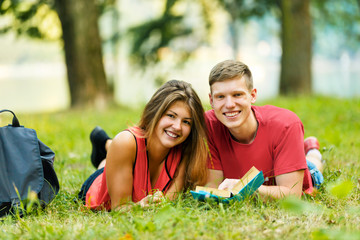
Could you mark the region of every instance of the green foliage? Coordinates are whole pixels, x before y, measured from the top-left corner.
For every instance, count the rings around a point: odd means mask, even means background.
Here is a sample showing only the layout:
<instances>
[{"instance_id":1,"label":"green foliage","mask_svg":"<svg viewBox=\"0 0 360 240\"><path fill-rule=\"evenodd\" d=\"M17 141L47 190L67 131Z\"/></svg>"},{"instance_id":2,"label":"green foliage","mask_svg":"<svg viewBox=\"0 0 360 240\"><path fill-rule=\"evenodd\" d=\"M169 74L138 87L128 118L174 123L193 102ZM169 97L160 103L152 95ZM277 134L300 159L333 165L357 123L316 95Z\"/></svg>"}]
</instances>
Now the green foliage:
<instances>
[{"instance_id":1,"label":"green foliage","mask_svg":"<svg viewBox=\"0 0 360 240\"><path fill-rule=\"evenodd\" d=\"M28 37L49 40L58 40L61 36L59 33L54 36L48 32L52 28L60 28L60 23L57 15L55 11L55 0L28 0L24 1L20 0L0 0L0 16L5 20L3 25L0 28L0 33L6 33L13 30L18 36L30 36ZM104 13L110 9L113 9L116 4L116 0L101 0L96 2L100 14ZM53 23L49 27L49 22Z\"/></svg>"},{"instance_id":2,"label":"green foliage","mask_svg":"<svg viewBox=\"0 0 360 240\"><path fill-rule=\"evenodd\" d=\"M169 46L170 42L176 38L186 36L192 33L192 29L189 28L183 25L183 16L175 16L169 13L164 12L166 13L158 19L151 20L130 29L129 31L133 38L131 50L133 60L139 64L144 67L150 63L157 63L160 59L159 50L160 48Z\"/></svg>"},{"instance_id":3,"label":"green foliage","mask_svg":"<svg viewBox=\"0 0 360 240\"><path fill-rule=\"evenodd\" d=\"M188 192L173 201L165 201L156 206L151 206L147 208L135 207L128 211L120 212L94 212L87 209L80 203L73 200L83 182L94 170L89 160L91 146L88 135L94 126L100 125L112 136L138 121L141 112L120 107L114 107L103 112L93 111L70 111L37 115L17 114L21 125L36 129L40 139L56 152L55 167L61 186L60 193L48 207L22 217L7 217L1 220L0 235L2 239L208 239L358 239L360 232L360 209L359 205L360 195L360 167L358 163L360 155L358 136L360 129L360 99L341 99L322 97L306 97L286 98L282 97L266 101L260 104L273 104L295 111L303 122L307 136L313 135L318 137L326 164L324 176L325 183L316 196L305 196L301 199L292 198L264 203L256 198L249 198L242 202L235 202L231 204L219 204L212 202L196 202ZM0 126L7 124L8 120L0 116Z\"/></svg>"},{"instance_id":4,"label":"green foliage","mask_svg":"<svg viewBox=\"0 0 360 240\"><path fill-rule=\"evenodd\" d=\"M127 32L130 37L130 41L131 47L130 52L132 61L143 69L148 68L157 64L167 58L172 58L169 61L180 67L186 62L200 45L207 43L209 33L212 26L209 14L211 4L203 0L196 1L174 0L164 0L164 10L160 16L152 19L147 20L135 26L129 28ZM189 22L189 13L186 11L180 11L176 8L180 5L195 9L201 9L198 11L196 10L196 18L200 17L202 22L197 24L193 22Z\"/></svg>"},{"instance_id":5,"label":"green foliage","mask_svg":"<svg viewBox=\"0 0 360 240\"><path fill-rule=\"evenodd\" d=\"M232 20L239 20L243 22L245 22L251 18L258 17L262 17L269 13L269 9L274 8L279 8L280 4L278 0L255 0L251 1L245 0L218 0L219 2L223 7L229 14L230 15Z\"/></svg>"},{"instance_id":6,"label":"green foliage","mask_svg":"<svg viewBox=\"0 0 360 240\"><path fill-rule=\"evenodd\" d=\"M35 17L38 13L38 9L44 5L48 5L51 9L53 6L53 1L49 0L22 1L17 0L0 0L0 16L7 15L12 17L12 21L6 21L7 25L2 26L0 30L1 33L5 33L13 29L18 35L27 35L34 38L47 38L46 33L40 30L39 26L46 16L41 16Z\"/></svg>"},{"instance_id":7,"label":"green foliage","mask_svg":"<svg viewBox=\"0 0 360 240\"><path fill-rule=\"evenodd\" d=\"M327 39L330 37L334 37L332 43L321 52L324 56L338 57L338 52L341 51L348 50L351 54L352 50L357 51L360 38L360 30L359 26L360 22L360 2L357 0L344 0L340 1L332 0L317 0L311 1L312 5L312 12L314 27L314 31L316 34L315 45L320 44L320 39ZM336 53L333 46L336 46Z\"/></svg>"},{"instance_id":8,"label":"green foliage","mask_svg":"<svg viewBox=\"0 0 360 240\"><path fill-rule=\"evenodd\" d=\"M168 47L173 40L180 37L185 37L191 34L193 30L192 28L184 24L184 16L176 14L172 10L174 6L179 0L166 0L165 7L163 13L160 17L145 22L129 29L129 33L132 37L131 45L131 53L133 60L141 66L145 67L147 64L159 62L161 57L159 51L162 47ZM188 53L184 52L184 57L188 56Z\"/></svg>"}]
</instances>

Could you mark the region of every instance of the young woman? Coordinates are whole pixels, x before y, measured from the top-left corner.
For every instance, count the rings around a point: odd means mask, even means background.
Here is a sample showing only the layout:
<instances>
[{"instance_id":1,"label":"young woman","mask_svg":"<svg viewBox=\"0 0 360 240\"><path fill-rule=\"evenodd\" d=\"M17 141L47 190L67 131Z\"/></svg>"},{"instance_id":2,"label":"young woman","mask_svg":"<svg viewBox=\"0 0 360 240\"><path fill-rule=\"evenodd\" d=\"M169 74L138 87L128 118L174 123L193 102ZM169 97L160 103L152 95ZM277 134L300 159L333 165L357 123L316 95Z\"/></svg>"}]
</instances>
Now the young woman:
<instances>
[{"instance_id":1,"label":"young woman","mask_svg":"<svg viewBox=\"0 0 360 240\"><path fill-rule=\"evenodd\" d=\"M204 119L204 111L199 98L188 82L173 80L166 83L157 90L145 107L139 124L119 133L112 141L103 130L98 127L93 130L90 137L93 147L91 159L93 164L100 169L87 179L78 196L85 200L85 205L93 209L101 209L114 210L122 207L130 201L138 203L144 207L151 201L158 201L165 196L171 199L175 198L179 192L192 187L205 184L207 179L207 170L206 161L207 157L206 138L206 129ZM99 164L106 155L106 164L103 168L104 163Z\"/></svg>"}]
</instances>

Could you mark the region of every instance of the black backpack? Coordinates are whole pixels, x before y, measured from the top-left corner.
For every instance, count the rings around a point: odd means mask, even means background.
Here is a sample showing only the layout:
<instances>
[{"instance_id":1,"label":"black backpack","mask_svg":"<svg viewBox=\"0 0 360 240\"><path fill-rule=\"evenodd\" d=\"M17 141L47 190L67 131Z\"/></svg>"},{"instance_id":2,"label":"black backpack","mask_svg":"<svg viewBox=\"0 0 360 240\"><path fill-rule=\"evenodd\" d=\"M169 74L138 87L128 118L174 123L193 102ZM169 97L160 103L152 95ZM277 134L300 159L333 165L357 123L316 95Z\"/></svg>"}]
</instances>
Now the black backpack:
<instances>
[{"instance_id":1,"label":"black backpack","mask_svg":"<svg viewBox=\"0 0 360 240\"><path fill-rule=\"evenodd\" d=\"M58 179L53 167L54 159L55 155L53 151L38 139L35 130L21 126L15 114L9 110L0 110L0 113L5 112L9 112L13 114L13 119L12 124L0 128L0 217L13 212L18 208L22 213L25 209L20 208L25 205L20 202L27 202L30 192L35 192L39 201L40 206L44 207L51 202L54 197L56 196L60 189Z\"/></svg>"}]
</instances>

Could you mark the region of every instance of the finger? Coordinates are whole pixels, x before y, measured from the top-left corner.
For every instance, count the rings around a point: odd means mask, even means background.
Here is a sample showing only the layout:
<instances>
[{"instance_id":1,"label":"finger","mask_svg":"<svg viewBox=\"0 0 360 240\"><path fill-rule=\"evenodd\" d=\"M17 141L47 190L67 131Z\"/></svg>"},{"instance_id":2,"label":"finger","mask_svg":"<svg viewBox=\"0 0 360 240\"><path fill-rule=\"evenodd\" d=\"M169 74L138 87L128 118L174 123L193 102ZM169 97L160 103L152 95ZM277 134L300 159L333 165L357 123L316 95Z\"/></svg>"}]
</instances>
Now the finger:
<instances>
[{"instance_id":1,"label":"finger","mask_svg":"<svg viewBox=\"0 0 360 240\"><path fill-rule=\"evenodd\" d=\"M164 197L164 195L162 191L157 191L154 193L154 197Z\"/></svg>"},{"instance_id":2,"label":"finger","mask_svg":"<svg viewBox=\"0 0 360 240\"><path fill-rule=\"evenodd\" d=\"M218 189L223 190L227 190L228 188L228 183L227 182L223 182L219 185Z\"/></svg>"},{"instance_id":3,"label":"finger","mask_svg":"<svg viewBox=\"0 0 360 240\"><path fill-rule=\"evenodd\" d=\"M148 195L142 199L139 203L141 207L144 207L149 206L150 197L151 199L152 197L151 193L150 195Z\"/></svg>"}]
</instances>

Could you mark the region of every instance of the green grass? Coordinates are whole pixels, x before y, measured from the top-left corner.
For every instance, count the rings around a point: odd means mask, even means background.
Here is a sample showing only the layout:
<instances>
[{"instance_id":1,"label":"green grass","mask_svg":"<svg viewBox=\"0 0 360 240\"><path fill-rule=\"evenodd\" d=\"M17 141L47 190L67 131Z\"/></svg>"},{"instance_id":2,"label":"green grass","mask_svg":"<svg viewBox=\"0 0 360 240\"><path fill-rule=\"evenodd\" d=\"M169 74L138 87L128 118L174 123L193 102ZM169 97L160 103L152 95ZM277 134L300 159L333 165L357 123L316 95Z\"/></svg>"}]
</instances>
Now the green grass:
<instances>
[{"instance_id":1,"label":"green grass","mask_svg":"<svg viewBox=\"0 0 360 240\"><path fill-rule=\"evenodd\" d=\"M157 206L144 209L136 207L126 212L93 212L86 209L80 204L73 201L82 183L94 170L89 160L91 147L89 139L89 133L95 125L100 125L112 136L128 126L138 121L141 111L115 107L102 112L90 111L68 111L57 113L18 116L21 124L27 127L36 129L40 139L54 150L56 154L55 166L61 186L61 191L51 204L43 211L35 212L21 218L7 217L0 223L0 239L7 239L275 239L360 239L360 182L360 160L360 99L339 100L334 98L316 97L309 98L299 97L297 98L278 98L258 104L271 104L290 109L299 115L304 124L305 136L316 135L321 143L323 155L326 160L325 178L326 182L315 197L305 197L301 200L289 198L282 201L263 203L254 197L241 202L225 205L211 202L205 203L194 201L188 193L172 202L164 202ZM10 118L1 116L0 126L7 124Z\"/></svg>"}]
</instances>

